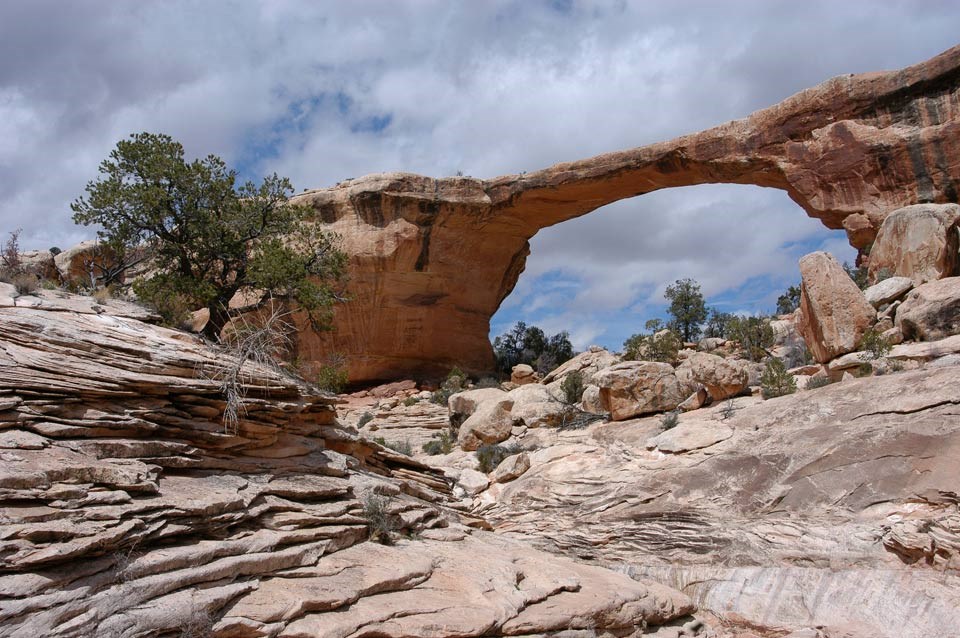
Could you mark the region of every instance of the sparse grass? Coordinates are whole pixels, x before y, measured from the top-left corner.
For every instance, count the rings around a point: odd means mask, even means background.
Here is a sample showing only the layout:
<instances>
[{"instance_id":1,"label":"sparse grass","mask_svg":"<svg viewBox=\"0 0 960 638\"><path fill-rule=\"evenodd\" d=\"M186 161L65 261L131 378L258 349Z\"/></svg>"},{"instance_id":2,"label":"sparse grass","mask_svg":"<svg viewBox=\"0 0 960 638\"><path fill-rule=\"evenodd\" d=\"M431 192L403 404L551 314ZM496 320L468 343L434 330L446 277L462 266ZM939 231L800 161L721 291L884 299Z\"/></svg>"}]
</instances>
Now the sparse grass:
<instances>
[{"instance_id":1,"label":"sparse grass","mask_svg":"<svg viewBox=\"0 0 960 638\"><path fill-rule=\"evenodd\" d=\"M179 638L209 638L213 635L214 619L207 609L195 606L192 611L190 618L181 626L180 631Z\"/></svg>"},{"instance_id":2,"label":"sparse grass","mask_svg":"<svg viewBox=\"0 0 960 638\"><path fill-rule=\"evenodd\" d=\"M359 418L357 427L361 428L374 419L374 415L370 412L366 411Z\"/></svg>"},{"instance_id":3,"label":"sparse grass","mask_svg":"<svg viewBox=\"0 0 960 638\"><path fill-rule=\"evenodd\" d=\"M807 390L811 390L827 386L834 382L829 375L824 375L822 376L812 376L808 381L805 388Z\"/></svg>"},{"instance_id":4,"label":"sparse grass","mask_svg":"<svg viewBox=\"0 0 960 638\"><path fill-rule=\"evenodd\" d=\"M39 287L40 283L37 277L34 275L26 273L20 273L15 275L11 278L11 282L16 291L19 295L29 295L35 292Z\"/></svg>"},{"instance_id":5,"label":"sparse grass","mask_svg":"<svg viewBox=\"0 0 960 638\"><path fill-rule=\"evenodd\" d=\"M370 492L365 499L363 505L363 514L368 526L368 535L370 540L386 545L391 545L393 541L391 534L395 529L395 525L389 513L391 498Z\"/></svg>"},{"instance_id":6,"label":"sparse grass","mask_svg":"<svg viewBox=\"0 0 960 638\"><path fill-rule=\"evenodd\" d=\"M724 404L720 412L722 420L726 420L733 417L737 409L734 403L732 398L729 398Z\"/></svg>"},{"instance_id":7,"label":"sparse grass","mask_svg":"<svg viewBox=\"0 0 960 638\"><path fill-rule=\"evenodd\" d=\"M523 448L517 445L483 445L477 450L476 454L481 472L488 473L494 470L505 458L523 451Z\"/></svg>"},{"instance_id":8,"label":"sparse grass","mask_svg":"<svg viewBox=\"0 0 960 638\"><path fill-rule=\"evenodd\" d=\"M388 442L381 435L380 437L374 437L372 440L382 446L404 455L408 456L412 456L413 452L411 444L406 440L399 442Z\"/></svg>"},{"instance_id":9,"label":"sparse grass","mask_svg":"<svg viewBox=\"0 0 960 638\"><path fill-rule=\"evenodd\" d=\"M107 303L112 297L112 293L109 287L100 287L93 291L92 296L98 303L103 304Z\"/></svg>"}]
</instances>

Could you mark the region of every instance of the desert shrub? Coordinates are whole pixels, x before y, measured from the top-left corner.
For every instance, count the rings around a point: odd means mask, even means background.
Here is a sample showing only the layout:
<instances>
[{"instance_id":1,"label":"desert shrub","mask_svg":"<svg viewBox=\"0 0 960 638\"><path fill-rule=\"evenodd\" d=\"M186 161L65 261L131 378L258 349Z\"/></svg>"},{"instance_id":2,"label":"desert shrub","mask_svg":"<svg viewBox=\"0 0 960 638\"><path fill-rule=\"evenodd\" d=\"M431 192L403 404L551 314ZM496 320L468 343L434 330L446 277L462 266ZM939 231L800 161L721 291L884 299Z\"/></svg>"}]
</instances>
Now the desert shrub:
<instances>
[{"instance_id":1,"label":"desert shrub","mask_svg":"<svg viewBox=\"0 0 960 638\"><path fill-rule=\"evenodd\" d=\"M190 617L179 628L180 633L178 638L207 638L213 635L214 618L207 609L197 606L192 609Z\"/></svg>"},{"instance_id":2,"label":"desert shrub","mask_svg":"<svg viewBox=\"0 0 960 638\"><path fill-rule=\"evenodd\" d=\"M597 414L588 412L575 408L564 413L557 428L562 431L583 429L592 423L598 421L604 421L609 420L609 414Z\"/></svg>"},{"instance_id":3,"label":"desert shrub","mask_svg":"<svg viewBox=\"0 0 960 638\"><path fill-rule=\"evenodd\" d=\"M389 512L391 498L373 493L369 493L363 503L363 515L367 522L369 539L385 545L393 544L391 534L396 528Z\"/></svg>"},{"instance_id":4,"label":"desert shrub","mask_svg":"<svg viewBox=\"0 0 960 638\"><path fill-rule=\"evenodd\" d=\"M654 361L672 363L676 362L678 354L682 344L678 336L673 331L663 330L651 335L637 334L631 336L624 343L624 351L623 356L625 360L631 360Z\"/></svg>"},{"instance_id":5,"label":"desert shrub","mask_svg":"<svg viewBox=\"0 0 960 638\"><path fill-rule=\"evenodd\" d=\"M447 405L449 397L465 389L467 378L464 372L455 366L446 377L439 389L434 392L431 397L431 401L440 405Z\"/></svg>"},{"instance_id":6,"label":"desert shrub","mask_svg":"<svg viewBox=\"0 0 960 638\"><path fill-rule=\"evenodd\" d=\"M485 473L491 472L506 458L522 451L522 447L515 445L497 445L482 445L476 452L480 470Z\"/></svg>"},{"instance_id":7,"label":"desert shrub","mask_svg":"<svg viewBox=\"0 0 960 638\"><path fill-rule=\"evenodd\" d=\"M834 383L833 379L828 375L821 376L812 376L808 381L805 387L807 390L811 390L826 386Z\"/></svg>"},{"instance_id":8,"label":"desert shrub","mask_svg":"<svg viewBox=\"0 0 960 638\"><path fill-rule=\"evenodd\" d=\"M890 372L899 372L904 370L904 366L903 362L897 359L888 359L888 365Z\"/></svg>"},{"instance_id":9,"label":"desert shrub","mask_svg":"<svg viewBox=\"0 0 960 638\"><path fill-rule=\"evenodd\" d=\"M16 291L19 295L29 295L36 291L40 285L38 278L34 275L22 272L17 274L13 275L10 282L14 287Z\"/></svg>"},{"instance_id":10,"label":"desert shrub","mask_svg":"<svg viewBox=\"0 0 960 638\"><path fill-rule=\"evenodd\" d=\"M417 404L420 400L413 396L410 396L403 400L403 405L407 407L410 407Z\"/></svg>"},{"instance_id":11,"label":"desert shrub","mask_svg":"<svg viewBox=\"0 0 960 638\"><path fill-rule=\"evenodd\" d=\"M874 283L879 283L883 281L892 277L893 273L888 267L883 267L878 270L876 274Z\"/></svg>"},{"instance_id":12,"label":"desert shrub","mask_svg":"<svg viewBox=\"0 0 960 638\"><path fill-rule=\"evenodd\" d=\"M760 379L761 387L761 393L764 399L768 399L782 396L794 393L797 389L795 380L788 372L783 362L776 358L772 357L767 360L762 374Z\"/></svg>"},{"instance_id":13,"label":"desert shrub","mask_svg":"<svg viewBox=\"0 0 960 638\"><path fill-rule=\"evenodd\" d=\"M866 331L861 339L859 346L860 350L864 351L869 359L874 360L882 358L889 354L892 348L891 344L887 340L882 333L873 328L871 328Z\"/></svg>"},{"instance_id":14,"label":"desert shrub","mask_svg":"<svg viewBox=\"0 0 960 638\"><path fill-rule=\"evenodd\" d=\"M564 394L565 399L568 404L572 405L580 402L585 388L582 373L577 370L573 370L565 376L561 384L561 390Z\"/></svg>"},{"instance_id":15,"label":"desert shrub","mask_svg":"<svg viewBox=\"0 0 960 638\"><path fill-rule=\"evenodd\" d=\"M345 363L345 358L341 355L335 354L328 357L328 362L318 368L316 385L321 389L335 394L343 391L349 382L348 374Z\"/></svg>"},{"instance_id":16,"label":"desert shrub","mask_svg":"<svg viewBox=\"0 0 960 638\"><path fill-rule=\"evenodd\" d=\"M679 421L679 412L676 410L675 410L664 413L661 419L661 424L665 431L673 428L677 426Z\"/></svg>"},{"instance_id":17,"label":"desert shrub","mask_svg":"<svg viewBox=\"0 0 960 638\"><path fill-rule=\"evenodd\" d=\"M857 374L856 376L860 377L871 376L874 370L873 365L869 362L862 362L857 368Z\"/></svg>"},{"instance_id":18,"label":"desert shrub","mask_svg":"<svg viewBox=\"0 0 960 638\"><path fill-rule=\"evenodd\" d=\"M111 299L111 289L108 287L99 287L93 291L92 296L97 302L102 304L105 303Z\"/></svg>"},{"instance_id":19,"label":"desert shrub","mask_svg":"<svg viewBox=\"0 0 960 638\"><path fill-rule=\"evenodd\" d=\"M358 428L361 428L374 419L374 415L370 412L366 410L360 417L358 421Z\"/></svg>"},{"instance_id":20,"label":"desert shrub","mask_svg":"<svg viewBox=\"0 0 960 638\"><path fill-rule=\"evenodd\" d=\"M448 454L454 450L455 440L449 430L444 430L422 446L423 452L429 455L433 455Z\"/></svg>"},{"instance_id":21,"label":"desert shrub","mask_svg":"<svg viewBox=\"0 0 960 638\"><path fill-rule=\"evenodd\" d=\"M392 442L387 441L384 437L378 436L371 439L376 443L382 446L404 455L411 456L413 455L412 447L408 441Z\"/></svg>"},{"instance_id":22,"label":"desert shrub","mask_svg":"<svg viewBox=\"0 0 960 638\"><path fill-rule=\"evenodd\" d=\"M775 336L769 318L764 316L750 316L746 317L734 316L728 323L725 338L739 342L750 361L758 362L768 355L767 350L774 344Z\"/></svg>"},{"instance_id":23,"label":"desert shrub","mask_svg":"<svg viewBox=\"0 0 960 638\"><path fill-rule=\"evenodd\" d=\"M485 376L478 380L475 385L476 389L490 388L500 388L500 382L495 378L491 376Z\"/></svg>"},{"instance_id":24,"label":"desert shrub","mask_svg":"<svg viewBox=\"0 0 960 638\"><path fill-rule=\"evenodd\" d=\"M17 229L9 233L9 237L0 247L0 275L6 281L12 282L13 278L23 273L23 266L20 257L19 237L22 231L21 229Z\"/></svg>"},{"instance_id":25,"label":"desert shrub","mask_svg":"<svg viewBox=\"0 0 960 638\"><path fill-rule=\"evenodd\" d=\"M726 420L734 416L737 409L731 397L724 404L720 412L722 420Z\"/></svg>"}]
</instances>

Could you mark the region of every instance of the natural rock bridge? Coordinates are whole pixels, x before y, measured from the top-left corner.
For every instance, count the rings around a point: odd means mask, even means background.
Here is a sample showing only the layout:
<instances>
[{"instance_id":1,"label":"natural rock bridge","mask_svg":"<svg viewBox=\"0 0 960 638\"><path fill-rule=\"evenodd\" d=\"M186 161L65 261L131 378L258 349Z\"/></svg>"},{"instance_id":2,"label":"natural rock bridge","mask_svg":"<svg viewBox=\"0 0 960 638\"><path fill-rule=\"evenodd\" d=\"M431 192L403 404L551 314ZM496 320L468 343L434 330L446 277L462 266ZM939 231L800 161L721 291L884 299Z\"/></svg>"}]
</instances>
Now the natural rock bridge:
<instances>
[{"instance_id":1,"label":"natural rock bridge","mask_svg":"<svg viewBox=\"0 0 960 638\"><path fill-rule=\"evenodd\" d=\"M299 357L310 364L320 364L332 351L347 355L352 382L444 375L454 364L473 371L490 370L493 359L488 337L490 318L515 285L529 255L529 240L541 229L579 216L616 201L664 188L711 183L739 183L784 189L808 214L834 229L845 229L852 245L860 250L870 244L886 214L900 207L921 202L957 202L960 188L960 46L904 70L836 77L741 120L665 142L557 165L540 171L485 180L466 177L433 178L403 173L370 175L297 196L294 201L315 207L318 218L342 235L350 259L350 302L337 307L334 331L319 335L306 329L300 331Z\"/></svg>"}]
</instances>

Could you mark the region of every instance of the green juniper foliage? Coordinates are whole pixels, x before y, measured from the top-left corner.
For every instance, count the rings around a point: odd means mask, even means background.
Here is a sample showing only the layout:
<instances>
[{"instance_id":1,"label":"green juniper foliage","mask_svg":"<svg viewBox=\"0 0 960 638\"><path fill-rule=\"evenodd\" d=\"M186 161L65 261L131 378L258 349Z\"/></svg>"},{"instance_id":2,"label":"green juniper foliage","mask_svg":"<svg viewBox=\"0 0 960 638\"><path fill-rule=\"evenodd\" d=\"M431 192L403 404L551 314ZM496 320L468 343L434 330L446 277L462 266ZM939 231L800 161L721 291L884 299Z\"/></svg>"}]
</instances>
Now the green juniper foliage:
<instances>
[{"instance_id":1,"label":"green juniper foliage","mask_svg":"<svg viewBox=\"0 0 960 638\"><path fill-rule=\"evenodd\" d=\"M306 312L315 330L328 326L333 303L342 299L336 290L345 273L346 255L337 248L337 239L307 221L311 209L287 203L293 189L289 180L272 174L258 186L250 182L237 186L237 174L215 155L187 163L182 145L165 134L140 133L120 142L100 166L100 178L87 184L86 195L72 203L75 223L100 226L99 239L114 252L121 263L131 263L131 256L146 247L155 274L136 283L135 290L143 300L161 305L171 298L181 299L192 307L209 309L210 317L203 334L215 341L232 315L227 304L240 291L256 297L254 305L265 303L271 298L290 301Z\"/></svg>"},{"instance_id":2,"label":"green juniper foliage","mask_svg":"<svg viewBox=\"0 0 960 638\"><path fill-rule=\"evenodd\" d=\"M701 331L701 325L707 320L707 310L700 286L694 279L686 278L677 281L666 288L665 297L670 303L668 310L673 319L668 323L668 327L676 332L687 342L698 339Z\"/></svg>"}]
</instances>

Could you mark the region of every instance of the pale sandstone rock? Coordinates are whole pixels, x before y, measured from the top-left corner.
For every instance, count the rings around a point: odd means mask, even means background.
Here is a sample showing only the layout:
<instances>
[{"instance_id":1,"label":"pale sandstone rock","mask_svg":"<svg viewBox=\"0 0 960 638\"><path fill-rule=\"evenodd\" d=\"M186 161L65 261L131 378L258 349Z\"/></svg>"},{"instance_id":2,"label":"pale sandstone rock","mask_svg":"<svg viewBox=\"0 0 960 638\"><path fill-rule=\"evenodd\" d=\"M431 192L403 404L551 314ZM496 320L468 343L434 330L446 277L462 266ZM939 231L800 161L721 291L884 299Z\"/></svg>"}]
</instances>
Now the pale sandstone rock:
<instances>
[{"instance_id":1,"label":"pale sandstone rock","mask_svg":"<svg viewBox=\"0 0 960 638\"><path fill-rule=\"evenodd\" d=\"M593 383L594 375L601 370L611 366L620 361L619 357L603 348L594 345L586 351L575 356L546 375L543 380L543 384L560 384L570 371L580 371L585 385Z\"/></svg>"},{"instance_id":2,"label":"pale sandstone rock","mask_svg":"<svg viewBox=\"0 0 960 638\"><path fill-rule=\"evenodd\" d=\"M451 395L448 400L448 407L450 415L465 418L473 414L479 405L490 400L503 400L508 394L499 388L484 388L480 389L469 390Z\"/></svg>"},{"instance_id":3,"label":"pale sandstone rock","mask_svg":"<svg viewBox=\"0 0 960 638\"><path fill-rule=\"evenodd\" d=\"M515 421L520 421L529 428L546 427L554 427L558 425L573 412L573 408L556 398L545 386L538 384L528 384L510 391L507 396L513 403L511 410L511 415Z\"/></svg>"},{"instance_id":4,"label":"pale sandstone rock","mask_svg":"<svg viewBox=\"0 0 960 638\"><path fill-rule=\"evenodd\" d=\"M933 341L960 334L960 277L952 277L920 285L910 292L898 309L896 315L896 324L903 334L905 339L916 339L924 341Z\"/></svg>"},{"instance_id":5,"label":"pale sandstone rock","mask_svg":"<svg viewBox=\"0 0 960 638\"><path fill-rule=\"evenodd\" d=\"M864 333L876 320L876 312L833 256L824 252L815 252L802 257L800 261L800 271L802 276L800 315L797 327L814 358L824 364L842 354L854 351L859 344Z\"/></svg>"},{"instance_id":6,"label":"pale sandstone rock","mask_svg":"<svg viewBox=\"0 0 960 638\"><path fill-rule=\"evenodd\" d=\"M700 386L686 399L676 407L680 410L685 412L698 409L707 404L710 399L710 395L706 388L702 386Z\"/></svg>"},{"instance_id":7,"label":"pale sandstone rock","mask_svg":"<svg viewBox=\"0 0 960 638\"><path fill-rule=\"evenodd\" d=\"M700 340L697 345L697 350L705 352L711 352L724 345L727 343L726 339L715 337L708 337Z\"/></svg>"},{"instance_id":8,"label":"pale sandstone rock","mask_svg":"<svg viewBox=\"0 0 960 638\"><path fill-rule=\"evenodd\" d=\"M526 364L518 364L512 368L510 382L520 386L537 382L537 375L534 369L530 366Z\"/></svg>"},{"instance_id":9,"label":"pale sandstone rock","mask_svg":"<svg viewBox=\"0 0 960 638\"><path fill-rule=\"evenodd\" d=\"M870 254L868 275L871 281L876 281L877 275L884 270L889 274L909 278L917 285L930 281L959 274L960 262L960 207L956 204L918 204L899 209L889 214L880 229Z\"/></svg>"},{"instance_id":10,"label":"pale sandstone rock","mask_svg":"<svg viewBox=\"0 0 960 638\"><path fill-rule=\"evenodd\" d=\"M891 359L925 361L952 354L960 353L960 334L936 341L912 343L906 343L894 346L887 357Z\"/></svg>"},{"instance_id":11,"label":"pale sandstone rock","mask_svg":"<svg viewBox=\"0 0 960 638\"><path fill-rule=\"evenodd\" d=\"M605 411L610 413L612 420L618 421L643 414L673 410L690 395L694 387L680 382L669 364L663 363L636 361L628 361L619 363L600 371L594 378L600 389L600 397Z\"/></svg>"},{"instance_id":12,"label":"pale sandstone rock","mask_svg":"<svg viewBox=\"0 0 960 638\"><path fill-rule=\"evenodd\" d=\"M458 437L458 444L465 451L477 450L481 445L498 443L509 438L515 420L510 411L513 406L513 400L508 398L501 399L489 400L479 404L471 415L460 425Z\"/></svg>"},{"instance_id":13,"label":"pale sandstone rock","mask_svg":"<svg viewBox=\"0 0 960 638\"><path fill-rule=\"evenodd\" d=\"M531 467L529 455L525 452L512 455L503 460L494 471L491 478L492 482L497 483L505 483L514 480L524 474Z\"/></svg>"},{"instance_id":14,"label":"pale sandstone rock","mask_svg":"<svg viewBox=\"0 0 960 638\"><path fill-rule=\"evenodd\" d=\"M648 448L667 453L677 454L709 447L714 445L731 437L734 431L731 427L715 421L685 421L649 440L647 444Z\"/></svg>"},{"instance_id":15,"label":"pale sandstone rock","mask_svg":"<svg viewBox=\"0 0 960 638\"><path fill-rule=\"evenodd\" d=\"M600 389L597 385L590 384L585 387L581 400L581 407L584 411L595 414L601 414L605 412L600 396Z\"/></svg>"},{"instance_id":16,"label":"pale sandstone rock","mask_svg":"<svg viewBox=\"0 0 960 638\"><path fill-rule=\"evenodd\" d=\"M461 471L458 482L459 486L463 488L467 495L473 496L481 492L487 488L490 483L489 478L481 472L468 468Z\"/></svg>"},{"instance_id":17,"label":"pale sandstone rock","mask_svg":"<svg viewBox=\"0 0 960 638\"><path fill-rule=\"evenodd\" d=\"M899 327L894 326L883 331L881 335L890 345L897 345L903 343L904 337L902 332Z\"/></svg>"},{"instance_id":18,"label":"pale sandstone rock","mask_svg":"<svg viewBox=\"0 0 960 638\"><path fill-rule=\"evenodd\" d=\"M713 401L719 401L741 393L747 387L749 380L749 375L746 364L741 360L728 359L715 355L703 352L694 352L676 369L675 373L682 382L690 382L703 385Z\"/></svg>"},{"instance_id":19,"label":"pale sandstone rock","mask_svg":"<svg viewBox=\"0 0 960 638\"><path fill-rule=\"evenodd\" d=\"M871 286L864 290L864 295L868 302L878 309L885 304L888 304L900 298L912 289L914 284L912 279L908 277L893 276Z\"/></svg>"}]
</instances>

